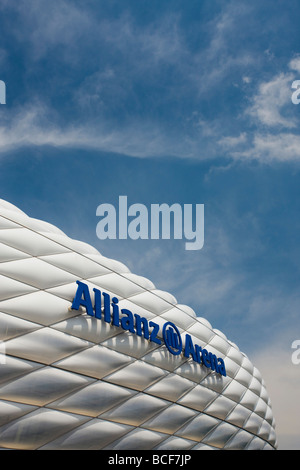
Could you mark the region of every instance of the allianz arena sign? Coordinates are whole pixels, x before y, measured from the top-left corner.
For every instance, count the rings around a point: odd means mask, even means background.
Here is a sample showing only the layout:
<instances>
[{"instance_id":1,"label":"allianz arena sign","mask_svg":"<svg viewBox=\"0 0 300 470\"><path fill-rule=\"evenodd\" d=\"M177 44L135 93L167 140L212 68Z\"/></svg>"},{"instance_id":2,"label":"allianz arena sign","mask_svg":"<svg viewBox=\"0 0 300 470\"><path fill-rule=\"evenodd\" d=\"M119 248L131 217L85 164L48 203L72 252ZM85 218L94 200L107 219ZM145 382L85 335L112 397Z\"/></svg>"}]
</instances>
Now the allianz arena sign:
<instances>
[{"instance_id":1,"label":"allianz arena sign","mask_svg":"<svg viewBox=\"0 0 300 470\"><path fill-rule=\"evenodd\" d=\"M76 281L78 286L71 308L78 311L81 306L85 307L87 314L100 320L103 318L105 322L110 323L115 326L121 327L125 330L142 337L161 346L163 342L171 354L176 356L183 353L184 357L188 358L192 357L195 362L199 363L221 375L226 377L226 370L224 360L209 352L197 344L194 345L191 335L185 334L184 340L185 347L183 347L183 341L179 330L175 324L169 321L164 323L160 332L160 325L137 314L133 314L129 309L119 309L117 297L111 297L107 292L101 292L98 288L93 288L94 298L94 307L88 285L80 281ZM123 315L120 319L120 313Z\"/></svg>"}]
</instances>

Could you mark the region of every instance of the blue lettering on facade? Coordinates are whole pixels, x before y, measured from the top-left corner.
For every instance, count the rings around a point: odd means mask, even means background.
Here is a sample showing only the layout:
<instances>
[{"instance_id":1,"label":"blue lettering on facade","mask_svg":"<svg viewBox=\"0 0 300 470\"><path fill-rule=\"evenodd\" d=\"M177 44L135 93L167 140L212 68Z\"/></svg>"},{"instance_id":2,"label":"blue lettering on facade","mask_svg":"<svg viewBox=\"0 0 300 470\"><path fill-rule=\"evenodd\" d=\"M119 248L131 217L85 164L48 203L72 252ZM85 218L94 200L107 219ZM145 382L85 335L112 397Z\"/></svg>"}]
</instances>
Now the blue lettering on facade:
<instances>
[{"instance_id":1,"label":"blue lettering on facade","mask_svg":"<svg viewBox=\"0 0 300 470\"><path fill-rule=\"evenodd\" d=\"M77 310L82 306L85 307L87 315L97 318L125 330L142 337L151 342L161 345L162 341L172 355L176 356L182 354L187 358L191 357L196 362L203 365L221 375L226 377L226 369L223 359L218 357L200 346L196 344L194 345L192 338L189 334L185 334L185 345L184 349L181 335L176 325L169 321L164 324L162 328L162 340L159 338L160 326L156 323L138 315L133 313L127 309L120 309L118 303L117 297L111 297L110 295L95 288L93 289L94 295L94 307L93 305L90 293L89 288L86 284L80 281L76 281L78 286L72 305L72 309Z\"/></svg>"},{"instance_id":2,"label":"blue lettering on facade","mask_svg":"<svg viewBox=\"0 0 300 470\"><path fill-rule=\"evenodd\" d=\"M174 355L178 355L182 352L183 346L181 336L179 331L175 325L174 324L170 322L166 322L163 326L163 330L162 331L164 342L168 350Z\"/></svg>"}]
</instances>

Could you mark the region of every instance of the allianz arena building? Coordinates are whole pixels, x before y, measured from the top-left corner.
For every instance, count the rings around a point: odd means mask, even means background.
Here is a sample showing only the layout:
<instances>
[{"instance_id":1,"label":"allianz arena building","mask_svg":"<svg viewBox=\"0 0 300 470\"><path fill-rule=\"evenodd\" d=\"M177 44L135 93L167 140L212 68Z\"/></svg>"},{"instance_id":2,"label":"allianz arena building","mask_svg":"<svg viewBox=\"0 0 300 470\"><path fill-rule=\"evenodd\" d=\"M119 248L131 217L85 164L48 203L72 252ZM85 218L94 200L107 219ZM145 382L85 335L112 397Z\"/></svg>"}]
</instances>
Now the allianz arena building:
<instances>
[{"instance_id":1,"label":"allianz arena building","mask_svg":"<svg viewBox=\"0 0 300 470\"><path fill-rule=\"evenodd\" d=\"M178 304L171 294L158 290L150 280L133 274L120 262L104 257L93 247L70 238L50 224L31 218L10 203L0 199L0 448L15 450L153 450L157 451L232 450L271 450L277 447L273 416L269 397L260 373L245 355L218 330L214 329L206 319L197 316L190 307Z\"/></svg>"}]
</instances>

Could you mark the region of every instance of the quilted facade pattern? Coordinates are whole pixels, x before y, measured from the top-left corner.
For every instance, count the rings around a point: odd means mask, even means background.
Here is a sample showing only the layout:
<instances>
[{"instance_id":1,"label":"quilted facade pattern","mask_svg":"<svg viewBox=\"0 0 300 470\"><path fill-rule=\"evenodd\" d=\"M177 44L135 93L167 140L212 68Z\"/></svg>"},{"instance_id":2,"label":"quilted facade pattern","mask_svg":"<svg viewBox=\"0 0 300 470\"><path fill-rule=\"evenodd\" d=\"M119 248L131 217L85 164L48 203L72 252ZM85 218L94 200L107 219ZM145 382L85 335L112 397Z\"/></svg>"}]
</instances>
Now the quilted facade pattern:
<instances>
[{"instance_id":1,"label":"quilted facade pattern","mask_svg":"<svg viewBox=\"0 0 300 470\"><path fill-rule=\"evenodd\" d=\"M1 449L98 449L123 450L276 449L276 438L271 404L261 375L246 356L218 330L213 329L208 321L196 315L191 308L178 304L174 296L159 290L147 279L133 274L122 263L106 258L91 246L71 239L52 225L29 217L12 205L0 199L0 445ZM182 333L189 334L194 341L223 359L226 366L226 377L182 355L172 355L163 343L158 344L88 314L82 306L77 310L71 307L77 288L77 281L84 282L90 290L99 289L118 299L120 308L128 309L159 325L172 321Z\"/></svg>"}]
</instances>

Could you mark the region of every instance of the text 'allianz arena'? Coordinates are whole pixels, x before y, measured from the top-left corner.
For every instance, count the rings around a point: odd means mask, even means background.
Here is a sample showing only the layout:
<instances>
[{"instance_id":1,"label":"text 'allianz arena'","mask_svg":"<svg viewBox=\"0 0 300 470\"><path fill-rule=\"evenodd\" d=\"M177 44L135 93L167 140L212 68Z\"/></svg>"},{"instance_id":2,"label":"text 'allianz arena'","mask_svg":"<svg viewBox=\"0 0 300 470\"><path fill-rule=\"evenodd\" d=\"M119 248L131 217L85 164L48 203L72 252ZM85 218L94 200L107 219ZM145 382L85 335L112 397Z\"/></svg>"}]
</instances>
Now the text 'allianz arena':
<instances>
[{"instance_id":1,"label":"text 'allianz arena'","mask_svg":"<svg viewBox=\"0 0 300 470\"><path fill-rule=\"evenodd\" d=\"M73 240L52 225L29 217L10 203L0 200L0 443L0 449L79 450L182 450L228 449L267 450L277 448L271 404L261 375L246 356L221 333L187 306L178 304L173 296L157 289L149 280L133 274L122 263L105 257L88 244Z\"/></svg>"}]
</instances>

